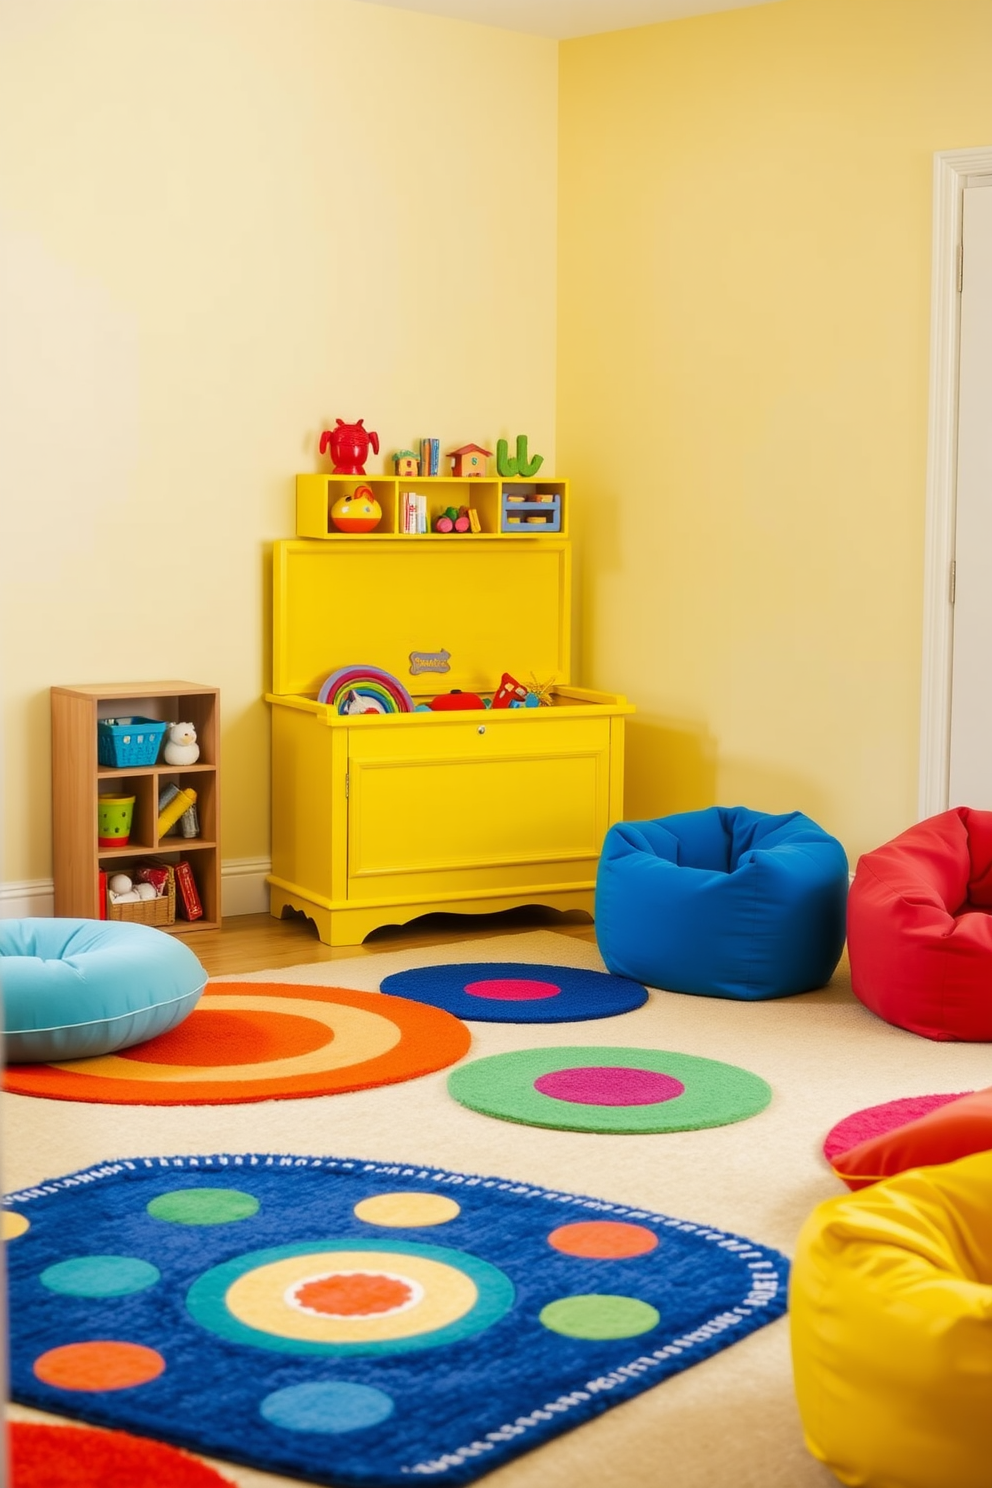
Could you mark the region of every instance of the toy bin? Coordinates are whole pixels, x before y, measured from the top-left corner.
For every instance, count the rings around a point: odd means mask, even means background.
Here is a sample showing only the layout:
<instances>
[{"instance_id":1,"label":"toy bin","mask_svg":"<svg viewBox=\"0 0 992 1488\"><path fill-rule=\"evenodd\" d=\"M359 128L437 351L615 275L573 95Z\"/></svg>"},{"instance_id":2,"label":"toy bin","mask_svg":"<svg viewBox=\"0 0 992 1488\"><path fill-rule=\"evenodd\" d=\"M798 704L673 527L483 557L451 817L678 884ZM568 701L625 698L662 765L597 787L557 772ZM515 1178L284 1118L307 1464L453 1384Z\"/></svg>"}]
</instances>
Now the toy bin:
<instances>
[{"instance_id":1,"label":"toy bin","mask_svg":"<svg viewBox=\"0 0 992 1488\"><path fill-rule=\"evenodd\" d=\"M135 799L135 795L123 796L105 794L98 797L97 815L98 819L98 844L101 849L110 849L125 847L129 842Z\"/></svg>"},{"instance_id":2,"label":"toy bin","mask_svg":"<svg viewBox=\"0 0 992 1488\"><path fill-rule=\"evenodd\" d=\"M501 532L524 536L536 536L544 533L555 534L561 532L561 493L550 491L545 492L525 487L504 486L501 502Z\"/></svg>"},{"instance_id":3,"label":"toy bin","mask_svg":"<svg viewBox=\"0 0 992 1488\"><path fill-rule=\"evenodd\" d=\"M570 682L571 572L568 540L535 523L510 540L486 531L461 541L448 537L296 538L274 543L273 562L272 809L271 912L279 918L286 909L308 915L328 945L359 944L372 930L434 912L483 913L532 904L591 913L600 851L606 831L622 814L624 722L632 709L623 696L576 687ZM547 684L551 706L347 714L320 700L321 686L335 669L351 664L375 666L402 683L417 705L456 689L484 698L498 688L504 671L522 683ZM444 492L440 478L429 489Z\"/></svg>"},{"instance_id":4,"label":"toy bin","mask_svg":"<svg viewBox=\"0 0 992 1488\"><path fill-rule=\"evenodd\" d=\"M165 893L152 899L114 903L107 895L107 919L125 921L157 927L172 925L176 920L176 899L174 870L171 865L157 864L167 868L168 876Z\"/></svg>"},{"instance_id":5,"label":"toy bin","mask_svg":"<svg viewBox=\"0 0 992 1488\"><path fill-rule=\"evenodd\" d=\"M99 719L97 724L98 746L98 765L106 767L130 767L155 765L164 735L169 727L169 723L141 717Z\"/></svg>"}]
</instances>

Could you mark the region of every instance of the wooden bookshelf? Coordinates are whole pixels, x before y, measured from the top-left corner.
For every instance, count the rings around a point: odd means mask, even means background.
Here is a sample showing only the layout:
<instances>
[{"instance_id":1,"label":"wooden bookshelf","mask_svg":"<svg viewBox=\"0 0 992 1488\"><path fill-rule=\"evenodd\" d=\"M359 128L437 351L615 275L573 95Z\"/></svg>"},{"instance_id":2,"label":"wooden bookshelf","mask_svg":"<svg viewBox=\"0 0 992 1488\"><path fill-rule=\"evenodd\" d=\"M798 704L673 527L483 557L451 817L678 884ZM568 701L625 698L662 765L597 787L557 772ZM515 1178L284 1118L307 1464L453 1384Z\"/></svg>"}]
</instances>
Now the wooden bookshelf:
<instances>
[{"instance_id":1,"label":"wooden bookshelf","mask_svg":"<svg viewBox=\"0 0 992 1488\"><path fill-rule=\"evenodd\" d=\"M179 918L167 930L183 932L217 928L221 924L219 802L219 689L183 681L56 686L51 689L53 826L55 914L61 917L100 918L100 871L125 871L150 860L174 863L185 857L192 866L204 912L202 919L189 921ZM160 762L148 765L102 766L97 761L97 724L100 719L133 716L171 722L192 721L200 748L199 760L193 765L173 766ZM194 838L157 835L159 791L170 782L196 789L200 835ZM98 796L103 793L136 795L129 845L106 850L99 846L97 826Z\"/></svg>"}]
</instances>

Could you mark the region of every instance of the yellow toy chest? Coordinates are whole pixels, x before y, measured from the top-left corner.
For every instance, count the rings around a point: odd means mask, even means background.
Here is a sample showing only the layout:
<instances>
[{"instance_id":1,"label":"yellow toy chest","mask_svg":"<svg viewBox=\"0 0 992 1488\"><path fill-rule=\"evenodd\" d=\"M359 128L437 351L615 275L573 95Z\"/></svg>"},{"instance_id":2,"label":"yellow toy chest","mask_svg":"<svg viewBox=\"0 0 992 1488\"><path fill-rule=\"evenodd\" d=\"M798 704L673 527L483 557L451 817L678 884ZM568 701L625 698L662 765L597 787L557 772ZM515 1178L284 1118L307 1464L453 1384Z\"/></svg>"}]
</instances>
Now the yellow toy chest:
<instances>
[{"instance_id":1,"label":"yellow toy chest","mask_svg":"<svg viewBox=\"0 0 992 1488\"><path fill-rule=\"evenodd\" d=\"M360 943L374 928L445 910L472 914L531 904L592 911L595 875L604 833L622 815L624 698L570 686L570 544L559 528L536 536L525 526L500 530L499 513L514 482L501 482L482 532L416 535L397 532L395 514L399 495L386 490L384 530L358 536L334 532L279 541L274 546L272 736L273 767L271 913L279 918L287 907L305 913L331 946ZM505 671L525 684L553 682L549 707L346 715L316 698L329 673L346 666L373 666L394 675L418 703L455 689L491 696ZM327 476L298 477L298 530L321 534L322 515L357 478ZM416 483L429 489L432 507L457 506L466 482L441 478ZM552 482L560 513L567 503L567 482Z\"/></svg>"}]
</instances>

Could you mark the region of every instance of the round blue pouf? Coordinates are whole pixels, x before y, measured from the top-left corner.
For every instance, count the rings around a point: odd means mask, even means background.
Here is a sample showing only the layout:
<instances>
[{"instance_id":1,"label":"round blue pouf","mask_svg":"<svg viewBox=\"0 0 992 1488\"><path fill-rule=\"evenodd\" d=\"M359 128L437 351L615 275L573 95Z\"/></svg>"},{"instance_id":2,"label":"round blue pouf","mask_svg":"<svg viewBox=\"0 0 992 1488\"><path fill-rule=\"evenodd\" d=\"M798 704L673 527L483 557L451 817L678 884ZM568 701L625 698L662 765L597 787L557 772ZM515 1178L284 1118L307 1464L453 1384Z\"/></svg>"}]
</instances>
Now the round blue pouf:
<instances>
[{"instance_id":1,"label":"round blue pouf","mask_svg":"<svg viewBox=\"0 0 992 1488\"><path fill-rule=\"evenodd\" d=\"M594 971L534 963L466 963L415 968L386 977L379 990L441 1008L464 1020L523 1023L558 1023L604 1018L636 1009L644 1004L649 996L644 986L625 977Z\"/></svg>"},{"instance_id":2,"label":"round blue pouf","mask_svg":"<svg viewBox=\"0 0 992 1488\"><path fill-rule=\"evenodd\" d=\"M191 950L166 932L138 924L84 919L30 918L0 921L0 992L3 1004L4 1050L7 1063L47 1062L79 1059L106 1054L143 1042L176 1026L193 1010L206 984L207 973Z\"/></svg>"},{"instance_id":3,"label":"round blue pouf","mask_svg":"<svg viewBox=\"0 0 992 1488\"><path fill-rule=\"evenodd\" d=\"M848 860L840 842L799 811L777 816L744 809L715 807L649 821L617 823L608 830L597 874L595 921L599 952L612 972L672 991L747 1000L760 1000L809 991L826 985L836 968L845 942Z\"/></svg>"}]
</instances>

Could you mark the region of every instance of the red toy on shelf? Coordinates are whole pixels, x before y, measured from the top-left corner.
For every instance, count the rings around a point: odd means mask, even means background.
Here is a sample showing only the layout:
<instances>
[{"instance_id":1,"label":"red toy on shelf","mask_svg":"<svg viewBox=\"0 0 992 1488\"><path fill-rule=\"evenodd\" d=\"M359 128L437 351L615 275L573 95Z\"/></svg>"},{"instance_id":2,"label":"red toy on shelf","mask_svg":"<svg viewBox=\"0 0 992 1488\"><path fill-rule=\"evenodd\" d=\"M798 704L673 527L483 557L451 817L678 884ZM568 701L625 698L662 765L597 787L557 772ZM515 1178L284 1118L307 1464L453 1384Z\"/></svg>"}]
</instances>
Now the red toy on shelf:
<instances>
[{"instance_id":1,"label":"red toy on shelf","mask_svg":"<svg viewBox=\"0 0 992 1488\"><path fill-rule=\"evenodd\" d=\"M330 449L334 474L364 474L370 444L374 453L379 454L378 433L364 429L362 418L352 425L337 418L335 430L326 430L322 433L319 448L321 455Z\"/></svg>"}]
</instances>

